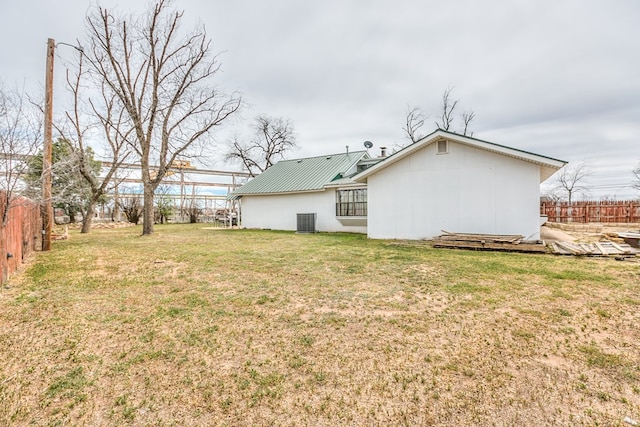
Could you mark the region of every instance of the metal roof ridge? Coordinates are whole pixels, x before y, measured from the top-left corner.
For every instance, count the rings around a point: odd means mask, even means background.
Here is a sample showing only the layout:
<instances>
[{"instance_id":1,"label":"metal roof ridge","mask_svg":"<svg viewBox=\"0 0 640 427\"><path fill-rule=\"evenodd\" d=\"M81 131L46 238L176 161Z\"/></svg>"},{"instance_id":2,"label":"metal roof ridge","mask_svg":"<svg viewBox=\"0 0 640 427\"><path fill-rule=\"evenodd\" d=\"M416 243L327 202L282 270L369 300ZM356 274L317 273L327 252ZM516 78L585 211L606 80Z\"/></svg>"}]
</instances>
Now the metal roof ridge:
<instances>
[{"instance_id":1,"label":"metal roof ridge","mask_svg":"<svg viewBox=\"0 0 640 427\"><path fill-rule=\"evenodd\" d=\"M359 150L357 151L351 151L347 153L346 152L330 154L318 155L314 156L297 158L293 159L284 159L279 161L278 163L285 162L296 162L300 160L307 160L323 158L331 157L336 156L345 156L355 154L364 154L368 152L365 150Z\"/></svg>"}]
</instances>

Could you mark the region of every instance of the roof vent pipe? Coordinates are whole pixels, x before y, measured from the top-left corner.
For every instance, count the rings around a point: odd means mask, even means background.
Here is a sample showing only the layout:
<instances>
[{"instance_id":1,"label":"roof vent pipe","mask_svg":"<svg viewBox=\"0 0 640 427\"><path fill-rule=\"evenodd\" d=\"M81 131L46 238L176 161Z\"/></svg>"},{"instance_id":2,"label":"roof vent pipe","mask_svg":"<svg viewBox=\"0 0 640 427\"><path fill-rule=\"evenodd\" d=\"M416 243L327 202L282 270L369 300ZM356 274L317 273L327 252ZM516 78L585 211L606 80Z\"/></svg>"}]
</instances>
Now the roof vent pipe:
<instances>
[{"instance_id":1,"label":"roof vent pipe","mask_svg":"<svg viewBox=\"0 0 640 427\"><path fill-rule=\"evenodd\" d=\"M349 145L346 145L346 154L349 154Z\"/></svg>"},{"instance_id":2,"label":"roof vent pipe","mask_svg":"<svg viewBox=\"0 0 640 427\"><path fill-rule=\"evenodd\" d=\"M381 153L380 157L387 157L387 155L386 151L387 147L380 147L381 151Z\"/></svg>"}]
</instances>

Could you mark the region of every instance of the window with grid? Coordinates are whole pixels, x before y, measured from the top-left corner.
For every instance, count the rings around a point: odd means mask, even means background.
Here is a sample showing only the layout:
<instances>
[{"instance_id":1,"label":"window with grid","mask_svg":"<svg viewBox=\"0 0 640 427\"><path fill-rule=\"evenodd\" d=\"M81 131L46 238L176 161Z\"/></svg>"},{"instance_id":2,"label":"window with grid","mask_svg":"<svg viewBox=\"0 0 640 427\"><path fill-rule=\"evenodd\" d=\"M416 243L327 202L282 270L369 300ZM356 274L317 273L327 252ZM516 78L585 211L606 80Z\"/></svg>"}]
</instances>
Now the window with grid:
<instances>
[{"instance_id":1,"label":"window with grid","mask_svg":"<svg viewBox=\"0 0 640 427\"><path fill-rule=\"evenodd\" d=\"M367 189L360 189L338 190L336 193L336 216L367 216Z\"/></svg>"}]
</instances>

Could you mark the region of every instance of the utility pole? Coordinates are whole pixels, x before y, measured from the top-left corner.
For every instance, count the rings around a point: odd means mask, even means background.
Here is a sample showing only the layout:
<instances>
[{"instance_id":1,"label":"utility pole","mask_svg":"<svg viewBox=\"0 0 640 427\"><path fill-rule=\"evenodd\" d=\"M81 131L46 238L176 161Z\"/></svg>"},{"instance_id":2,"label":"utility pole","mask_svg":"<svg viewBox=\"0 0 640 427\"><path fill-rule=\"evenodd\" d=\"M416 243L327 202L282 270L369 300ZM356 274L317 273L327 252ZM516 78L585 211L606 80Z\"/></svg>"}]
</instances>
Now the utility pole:
<instances>
[{"instance_id":1,"label":"utility pole","mask_svg":"<svg viewBox=\"0 0 640 427\"><path fill-rule=\"evenodd\" d=\"M49 38L47 44L47 51L45 89L44 124L43 168L42 175L43 221L43 230L42 251L48 251L51 249L51 239L54 216L52 204L52 133L53 107L53 77L54 65L55 39Z\"/></svg>"}]
</instances>

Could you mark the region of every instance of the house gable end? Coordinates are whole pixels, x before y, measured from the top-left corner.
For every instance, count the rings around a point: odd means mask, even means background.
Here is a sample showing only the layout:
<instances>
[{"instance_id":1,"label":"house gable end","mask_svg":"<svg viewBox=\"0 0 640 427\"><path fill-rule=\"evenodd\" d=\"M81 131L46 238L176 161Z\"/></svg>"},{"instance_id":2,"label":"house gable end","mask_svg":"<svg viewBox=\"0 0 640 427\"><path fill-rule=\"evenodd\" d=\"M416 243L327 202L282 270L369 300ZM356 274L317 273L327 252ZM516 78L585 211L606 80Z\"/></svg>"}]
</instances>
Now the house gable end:
<instances>
[{"instance_id":1,"label":"house gable end","mask_svg":"<svg viewBox=\"0 0 640 427\"><path fill-rule=\"evenodd\" d=\"M353 180L360 182L366 182L368 177L415 153L433 144L438 144L444 141L449 141L466 145L509 157L536 164L540 166L540 181L541 183L566 164L564 161L509 147L441 130L438 130L397 152L380 162L354 176Z\"/></svg>"}]
</instances>

